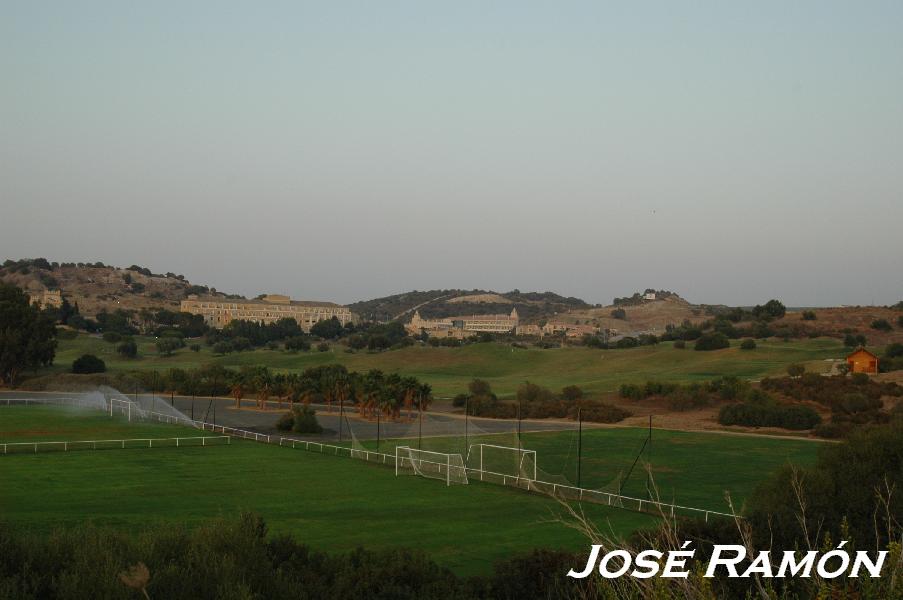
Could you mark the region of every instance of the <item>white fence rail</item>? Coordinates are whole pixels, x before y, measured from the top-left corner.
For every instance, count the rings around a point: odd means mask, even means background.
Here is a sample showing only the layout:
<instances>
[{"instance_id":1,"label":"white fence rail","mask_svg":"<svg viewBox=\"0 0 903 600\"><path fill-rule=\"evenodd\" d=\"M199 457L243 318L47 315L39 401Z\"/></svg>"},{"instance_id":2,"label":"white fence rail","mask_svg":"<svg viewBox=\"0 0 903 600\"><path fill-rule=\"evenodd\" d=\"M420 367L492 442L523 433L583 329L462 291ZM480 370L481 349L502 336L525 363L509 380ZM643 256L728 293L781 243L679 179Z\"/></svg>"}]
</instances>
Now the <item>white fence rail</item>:
<instances>
[{"instance_id":1,"label":"white fence rail","mask_svg":"<svg viewBox=\"0 0 903 600\"><path fill-rule=\"evenodd\" d=\"M210 445L231 445L231 436L223 436L205 436L162 438L141 438L119 439L23 442L0 443L1 454L32 453L37 453L45 451L64 451L122 449L176 447L204 447Z\"/></svg>"},{"instance_id":2,"label":"white fence rail","mask_svg":"<svg viewBox=\"0 0 903 600\"><path fill-rule=\"evenodd\" d=\"M664 502L646 498L637 498L604 491L578 487L478 469L465 468L467 474L483 482L511 487L527 492L553 496L561 499L600 504L629 510L673 517L680 516L702 517L707 523L710 516L736 518L734 514ZM144 418L170 424L181 424L216 433L221 432L224 436L237 438L319 453L356 459L379 464L395 466L395 455L319 442L270 435L156 412L138 408L132 409L130 400L115 400L100 410L108 411L113 414L114 409L131 418ZM6 399L6 403L43 404L51 403L98 407L92 403L77 404L78 398L59 398L33 399Z\"/></svg>"}]
</instances>

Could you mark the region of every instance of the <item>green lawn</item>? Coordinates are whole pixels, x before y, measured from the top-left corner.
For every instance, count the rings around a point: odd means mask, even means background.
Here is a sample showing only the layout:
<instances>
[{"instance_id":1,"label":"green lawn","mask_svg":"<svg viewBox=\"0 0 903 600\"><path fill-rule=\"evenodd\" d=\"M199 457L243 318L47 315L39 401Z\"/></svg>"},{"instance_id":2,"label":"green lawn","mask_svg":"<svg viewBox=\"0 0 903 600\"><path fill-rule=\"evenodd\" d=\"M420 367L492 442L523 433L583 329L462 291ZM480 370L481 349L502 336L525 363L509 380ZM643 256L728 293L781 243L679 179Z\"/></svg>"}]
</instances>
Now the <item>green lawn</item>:
<instances>
[{"instance_id":1,"label":"green lawn","mask_svg":"<svg viewBox=\"0 0 903 600\"><path fill-rule=\"evenodd\" d=\"M822 368L822 359L842 357L844 351L839 341L830 339L758 342L758 348L751 351L740 351L736 340L730 349L708 352L674 349L671 343L626 350L599 350L576 347L542 350L533 348L519 349L500 343L473 344L459 348L437 348L418 346L381 353L346 353L341 345L328 352L289 353L281 351L259 350L222 356L213 355L205 344L197 354L186 348L169 357L158 356L151 338L138 338L140 358L133 360L123 359L116 354L115 346L95 336L81 335L74 340L61 340L55 363L46 373L68 371L73 360L85 353L97 354L106 362L110 371L192 368L207 363L215 363L230 367L249 365L265 365L280 372L299 372L312 366L337 362L357 371L376 369L416 376L430 383L438 396L452 396L464 391L468 382L475 377L487 379L499 395L511 395L522 382L529 380L556 390L575 383L591 393L614 391L623 382L641 382L650 379L677 381L703 380L728 375L753 378L782 373L789 363L810 362L813 370Z\"/></svg>"},{"instance_id":2,"label":"green lawn","mask_svg":"<svg viewBox=\"0 0 903 600\"><path fill-rule=\"evenodd\" d=\"M663 502L722 512L730 512L724 493L728 491L737 510L763 478L788 463L803 465L813 463L823 442L762 436L653 430L651 444L643 449L648 430L640 428L605 428L583 430L580 446L581 461L580 474L581 487L616 492L635 498L646 498L650 488L645 464L650 461L654 487ZM577 485L578 435L576 431L523 433L520 447L536 451L539 480ZM422 449L467 455L467 447L480 442L518 448L517 434L489 435L470 435L466 446L463 437L423 438ZM484 457L484 468L502 473L517 474L516 453L495 450L490 459L490 450ZM394 453L395 444L418 448L418 439L386 440L381 443L381 452ZM477 469L480 459L473 453L466 466ZM375 442L365 440L363 446L374 450ZM639 455L638 460L631 473L631 466Z\"/></svg>"},{"instance_id":3,"label":"green lawn","mask_svg":"<svg viewBox=\"0 0 903 600\"><path fill-rule=\"evenodd\" d=\"M4 520L31 531L44 531L89 520L125 529L151 527L155 522L174 521L190 526L215 516L233 516L240 510L252 510L265 517L273 533L292 533L301 541L323 550L341 551L363 546L370 548L411 547L428 551L434 559L462 574L487 573L493 560L536 547L584 548L587 542L569 528L551 521L563 510L550 499L488 484L447 487L438 481L411 476L395 477L392 469L348 459L235 440L231 446L62 452L0 456L0 514ZM78 438L79 428L89 440L101 430L112 436L170 435L181 428L139 425L132 431L128 423L107 417L41 407L0 407L0 434L4 440ZM612 508L588 505L586 509L593 519L621 535L655 523L653 517Z\"/></svg>"},{"instance_id":4,"label":"green lawn","mask_svg":"<svg viewBox=\"0 0 903 600\"><path fill-rule=\"evenodd\" d=\"M361 546L373 548L405 546L423 549L441 563L463 574L486 572L494 559L535 547L583 548L587 542L567 527L551 521L563 511L553 500L494 485L476 483L448 488L440 482L411 476L396 477L390 468L337 457L235 440L231 446L91 451L0 456L0 515L9 522L37 532L88 520L126 529L153 526L154 522L175 521L190 526L214 516L251 510L263 515L275 533L289 533L318 548L337 552ZM715 510L723 509L722 492L728 488L738 501L747 496L757 483L785 461L811 462L820 444L794 440L712 434L654 431L652 459L655 476L663 498ZM94 413L55 407L0 407L0 440L89 439L96 437L171 437L197 431L168 425L136 424ZM585 487L601 487L630 465L646 433L639 428L589 430L584 432L582 472ZM524 446L537 450L541 469L573 480L576 454L573 432L524 434ZM595 505L585 505L586 512L602 527L622 536L655 523L651 516ZM646 479L641 470L632 477L623 493L644 496ZM431 448L461 446L461 439L432 438L424 443ZM504 437L492 436L490 441L508 443ZM383 452L393 445L384 441Z\"/></svg>"}]
</instances>

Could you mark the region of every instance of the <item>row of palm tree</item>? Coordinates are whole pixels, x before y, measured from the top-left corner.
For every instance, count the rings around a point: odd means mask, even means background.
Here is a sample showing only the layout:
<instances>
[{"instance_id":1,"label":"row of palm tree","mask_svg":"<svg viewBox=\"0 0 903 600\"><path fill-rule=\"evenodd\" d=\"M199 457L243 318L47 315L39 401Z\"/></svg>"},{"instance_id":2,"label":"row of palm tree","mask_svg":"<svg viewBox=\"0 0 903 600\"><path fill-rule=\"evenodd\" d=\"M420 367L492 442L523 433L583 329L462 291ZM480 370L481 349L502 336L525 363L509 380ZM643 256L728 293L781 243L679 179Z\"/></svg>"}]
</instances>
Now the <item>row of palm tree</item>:
<instances>
[{"instance_id":1,"label":"row of palm tree","mask_svg":"<svg viewBox=\"0 0 903 600\"><path fill-rule=\"evenodd\" d=\"M413 377L399 375L395 373L387 374L375 369L365 373L349 372L344 366L334 364L310 368L300 374L273 374L263 366L245 368L232 378L231 394L239 408L246 394L254 393L257 409L266 410L269 399L273 397L277 398L281 406L283 402L301 402L308 406L312 401L323 401L332 412L337 406L358 411L365 418L374 420L381 416L395 420L413 420L416 411L427 410L432 400L432 386Z\"/></svg>"}]
</instances>

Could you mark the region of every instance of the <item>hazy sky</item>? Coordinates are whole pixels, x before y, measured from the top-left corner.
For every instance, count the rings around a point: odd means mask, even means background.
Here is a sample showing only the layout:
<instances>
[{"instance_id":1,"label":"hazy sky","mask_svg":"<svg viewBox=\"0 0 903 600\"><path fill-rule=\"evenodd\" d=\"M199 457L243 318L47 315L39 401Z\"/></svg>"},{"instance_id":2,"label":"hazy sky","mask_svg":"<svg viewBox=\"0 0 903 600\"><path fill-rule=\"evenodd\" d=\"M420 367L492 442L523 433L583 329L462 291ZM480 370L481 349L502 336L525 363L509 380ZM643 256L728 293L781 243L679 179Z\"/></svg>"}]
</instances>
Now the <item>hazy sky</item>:
<instances>
[{"instance_id":1,"label":"hazy sky","mask_svg":"<svg viewBox=\"0 0 903 600\"><path fill-rule=\"evenodd\" d=\"M0 2L0 259L43 256L51 260L99 261L183 273L192 281L251 296L264 291L346 302L414 289L449 287L556 291L598 303L648 287L673 289L692 301L751 305L776 296L791 305L891 303L903 299L903 2L464 2L163 2Z\"/></svg>"}]
</instances>

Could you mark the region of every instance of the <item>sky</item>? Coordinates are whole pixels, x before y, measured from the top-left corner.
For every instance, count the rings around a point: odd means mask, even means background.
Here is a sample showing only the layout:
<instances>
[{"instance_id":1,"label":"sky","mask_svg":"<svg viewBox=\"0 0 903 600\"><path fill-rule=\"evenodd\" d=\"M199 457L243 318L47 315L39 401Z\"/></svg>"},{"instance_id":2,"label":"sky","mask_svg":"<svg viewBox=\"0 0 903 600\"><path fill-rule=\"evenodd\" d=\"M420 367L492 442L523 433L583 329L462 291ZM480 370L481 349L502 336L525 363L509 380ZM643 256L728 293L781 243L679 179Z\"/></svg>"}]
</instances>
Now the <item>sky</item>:
<instances>
[{"instance_id":1,"label":"sky","mask_svg":"<svg viewBox=\"0 0 903 600\"><path fill-rule=\"evenodd\" d=\"M553 291L601 304L648 287L672 290L695 302L749 305L780 297L789 306L890 303L903 300L903 2L495 2L489 1L333 2L45 2L0 0L0 259L29 257L143 266L246 296L267 292L346 303L410 290L445 288Z\"/></svg>"}]
</instances>

